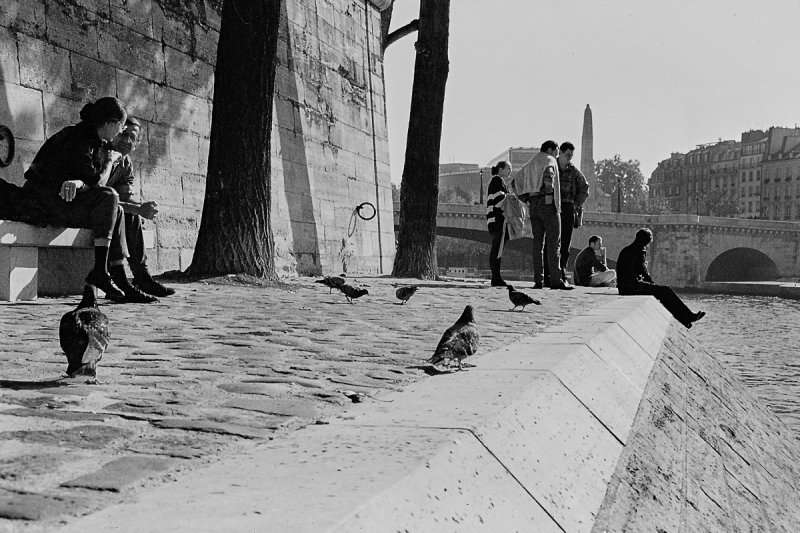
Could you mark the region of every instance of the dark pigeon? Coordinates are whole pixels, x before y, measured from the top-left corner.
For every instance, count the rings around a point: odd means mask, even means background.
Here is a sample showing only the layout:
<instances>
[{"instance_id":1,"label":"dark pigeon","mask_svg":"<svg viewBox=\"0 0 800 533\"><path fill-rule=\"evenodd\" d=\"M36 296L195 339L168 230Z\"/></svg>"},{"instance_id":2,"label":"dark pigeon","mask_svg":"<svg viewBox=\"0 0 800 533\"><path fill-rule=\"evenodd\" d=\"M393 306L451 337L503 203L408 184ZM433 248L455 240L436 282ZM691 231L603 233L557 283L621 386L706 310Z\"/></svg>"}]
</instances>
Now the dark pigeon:
<instances>
[{"instance_id":1,"label":"dark pigeon","mask_svg":"<svg viewBox=\"0 0 800 533\"><path fill-rule=\"evenodd\" d=\"M524 313L526 305L541 305L541 302L520 291L516 290L512 285L508 285L507 287L509 299L514 306L512 310L516 310L516 308L521 306Z\"/></svg>"},{"instance_id":2,"label":"dark pigeon","mask_svg":"<svg viewBox=\"0 0 800 533\"><path fill-rule=\"evenodd\" d=\"M319 283L329 287L329 293L331 293L334 288L338 289L345 284L345 280L343 276L325 276L323 279L315 280L315 283Z\"/></svg>"},{"instance_id":3,"label":"dark pigeon","mask_svg":"<svg viewBox=\"0 0 800 533\"><path fill-rule=\"evenodd\" d=\"M345 295L349 303L353 304L353 300L361 297L365 295L369 294L367 289L360 288L346 284L341 285L343 286L338 287L341 292Z\"/></svg>"},{"instance_id":4,"label":"dark pigeon","mask_svg":"<svg viewBox=\"0 0 800 533\"><path fill-rule=\"evenodd\" d=\"M458 360L458 369L462 370L462 360L471 355L476 354L480 339L480 335L474 321L473 307L467 304L460 318L450 327L444 333L433 355L426 363L437 365L447 361L448 366L453 359Z\"/></svg>"},{"instance_id":5,"label":"dark pigeon","mask_svg":"<svg viewBox=\"0 0 800 533\"><path fill-rule=\"evenodd\" d=\"M84 289L83 298L76 309L63 315L60 322L59 337L61 347L66 355L68 362L67 375L71 377L82 376L89 376L96 379L96 367L107 347L109 342L109 318L98 309L94 286L86 285Z\"/></svg>"},{"instance_id":6,"label":"dark pigeon","mask_svg":"<svg viewBox=\"0 0 800 533\"><path fill-rule=\"evenodd\" d=\"M396 297L401 300L403 305L407 301L418 291L419 287L417 286L404 286L396 289Z\"/></svg>"}]
</instances>

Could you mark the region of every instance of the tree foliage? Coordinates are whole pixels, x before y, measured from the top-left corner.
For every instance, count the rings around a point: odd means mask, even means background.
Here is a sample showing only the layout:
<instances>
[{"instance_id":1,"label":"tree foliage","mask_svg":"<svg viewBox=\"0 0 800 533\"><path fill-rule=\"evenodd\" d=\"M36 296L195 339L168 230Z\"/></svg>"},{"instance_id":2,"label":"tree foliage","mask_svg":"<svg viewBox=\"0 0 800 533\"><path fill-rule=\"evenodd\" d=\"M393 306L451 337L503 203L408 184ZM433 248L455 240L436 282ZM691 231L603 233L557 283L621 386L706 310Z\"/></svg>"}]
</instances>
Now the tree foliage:
<instances>
[{"instance_id":1,"label":"tree foliage","mask_svg":"<svg viewBox=\"0 0 800 533\"><path fill-rule=\"evenodd\" d=\"M595 165L595 172L602 191L611 196L612 212L637 213L644 213L647 208L647 190L644 177L640 168L640 162L636 160L623 161L618 153L613 158L600 160ZM620 197L623 204L619 205Z\"/></svg>"},{"instance_id":2,"label":"tree foliage","mask_svg":"<svg viewBox=\"0 0 800 533\"><path fill-rule=\"evenodd\" d=\"M743 207L740 201L734 195L728 194L720 189L705 189L697 192L697 202L696 213L702 216L727 217L734 217L743 213Z\"/></svg>"}]
</instances>

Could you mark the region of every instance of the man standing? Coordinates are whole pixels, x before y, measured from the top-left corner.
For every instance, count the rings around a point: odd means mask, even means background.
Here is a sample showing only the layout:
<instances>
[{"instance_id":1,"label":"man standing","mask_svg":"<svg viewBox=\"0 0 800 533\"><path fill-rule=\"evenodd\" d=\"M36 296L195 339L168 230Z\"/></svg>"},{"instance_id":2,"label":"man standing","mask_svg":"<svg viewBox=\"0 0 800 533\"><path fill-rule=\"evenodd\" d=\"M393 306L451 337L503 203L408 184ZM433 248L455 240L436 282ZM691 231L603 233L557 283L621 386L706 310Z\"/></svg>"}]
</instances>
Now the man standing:
<instances>
[{"instance_id":1,"label":"man standing","mask_svg":"<svg viewBox=\"0 0 800 533\"><path fill-rule=\"evenodd\" d=\"M652 295L682 324L687 328L691 328L692 324L705 316L705 312L692 312L669 286L656 285L648 272L646 259L647 247L652 241L653 236L651 230L647 228L641 228L636 234L634 242L621 250L617 262L618 290L620 295Z\"/></svg>"},{"instance_id":2,"label":"man standing","mask_svg":"<svg viewBox=\"0 0 800 533\"><path fill-rule=\"evenodd\" d=\"M613 269L608 269L606 263L606 251L600 236L594 235L589 238L589 245L579 253L576 259L573 276L574 285L593 287L611 287L616 277L616 273Z\"/></svg>"},{"instance_id":3,"label":"man standing","mask_svg":"<svg viewBox=\"0 0 800 533\"><path fill-rule=\"evenodd\" d=\"M561 237L561 222L560 218L561 200L561 191L559 179L558 163L555 158L558 154L558 144L551 139L541 145L540 152L521 168L514 182L518 197L529 205L533 237L533 260L535 288L543 288L543 249L545 249L550 272L554 273L560 270L559 253ZM550 281L550 289L569 290L574 289L554 274Z\"/></svg>"},{"instance_id":4,"label":"man standing","mask_svg":"<svg viewBox=\"0 0 800 533\"><path fill-rule=\"evenodd\" d=\"M124 209L126 237L129 253L128 262L134 277L133 284L145 293L159 297L164 297L174 294L174 289L166 287L153 279L146 264L147 260L143 235L143 219L152 220L158 212L158 207L155 201L140 203L133 200L133 189L134 177L130 157L130 153L137 148L141 134L141 125L134 117L128 117L124 128L112 141L114 149L123 155L112 169L107 185L116 190L119 195L119 205Z\"/></svg>"},{"instance_id":5,"label":"man standing","mask_svg":"<svg viewBox=\"0 0 800 533\"><path fill-rule=\"evenodd\" d=\"M561 212L560 216L561 224L560 269L561 280L566 281L566 268L570 254L571 239L576 215L582 207L589 195L589 189L588 182L579 169L571 163L576 147L568 141L561 144L558 158L561 204Z\"/></svg>"}]
</instances>

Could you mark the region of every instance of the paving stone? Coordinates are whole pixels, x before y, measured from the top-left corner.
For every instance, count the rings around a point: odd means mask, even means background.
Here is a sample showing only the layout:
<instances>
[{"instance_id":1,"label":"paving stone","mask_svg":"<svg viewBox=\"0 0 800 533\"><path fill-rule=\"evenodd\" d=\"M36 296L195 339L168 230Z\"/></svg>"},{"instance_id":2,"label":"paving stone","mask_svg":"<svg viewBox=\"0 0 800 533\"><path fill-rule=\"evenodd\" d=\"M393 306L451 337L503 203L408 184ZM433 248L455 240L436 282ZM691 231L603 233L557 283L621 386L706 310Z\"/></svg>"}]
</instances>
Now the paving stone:
<instances>
[{"instance_id":1,"label":"paving stone","mask_svg":"<svg viewBox=\"0 0 800 533\"><path fill-rule=\"evenodd\" d=\"M177 458L192 459L206 456L219 444L218 437L208 434L196 433L200 436L175 435L168 431L164 431L151 437L138 439L126 444L125 450L136 453L155 455L164 455Z\"/></svg>"},{"instance_id":2,"label":"paving stone","mask_svg":"<svg viewBox=\"0 0 800 533\"><path fill-rule=\"evenodd\" d=\"M266 438L270 432L266 429L259 429L233 424L217 422L211 422L204 420L174 419L163 419L151 422L157 427L168 429L181 429L185 430L233 435L249 439L258 438ZM277 425L269 429L278 429Z\"/></svg>"},{"instance_id":3,"label":"paving stone","mask_svg":"<svg viewBox=\"0 0 800 533\"><path fill-rule=\"evenodd\" d=\"M87 500L73 495L65 496L56 496L27 492L18 492L0 489L0 518L15 520L42 520L56 517L66 514L78 514L87 507Z\"/></svg>"},{"instance_id":4,"label":"paving stone","mask_svg":"<svg viewBox=\"0 0 800 533\"><path fill-rule=\"evenodd\" d=\"M47 410L41 409L21 408L0 411L0 414L24 417L31 416L67 421L104 421L114 416L107 414L101 414L88 412L72 411L64 411L56 409L51 409Z\"/></svg>"},{"instance_id":5,"label":"paving stone","mask_svg":"<svg viewBox=\"0 0 800 533\"><path fill-rule=\"evenodd\" d=\"M263 399L238 399L224 403L222 407L227 407L276 415L314 419L319 417L319 411L313 403L295 400Z\"/></svg>"},{"instance_id":6,"label":"paving stone","mask_svg":"<svg viewBox=\"0 0 800 533\"><path fill-rule=\"evenodd\" d=\"M242 394L276 395L286 394L291 391L291 387L282 384L270 383L254 383L225 383L217 385L217 387L228 392Z\"/></svg>"},{"instance_id":7,"label":"paving stone","mask_svg":"<svg viewBox=\"0 0 800 533\"><path fill-rule=\"evenodd\" d=\"M63 452L59 454L36 453L27 455L14 455L0 458L0 481L13 482L27 479L45 474L51 474L57 471L59 467L73 459L68 452Z\"/></svg>"},{"instance_id":8,"label":"paving stone","mask_svg":"<svg viewBox=\"0 0 800 533\"><path fill-rule=\"evenodd\" d=\"M62 483L62 487L78 487L96 490L104 490L118 492L123 488L151 475L168 469L173 463L166 459L142 456L129 456L116 459L103 465L101 469L66 482Z\"/></svg>"},{"instance_id":9,"label":"paving stone","mask_svg":"<svg viewBox=\"0 0 800 533\"><path fill-rule=\"evenodd\" d=\"M84 448L95 449L107 446L115 440L128 436L132 433L125 429L104 425L84 425L65 429L0 432L0 439L13 439L28 443L32 443L73 448Z\"/></svg>"},{"instance_id":10,"label":"paving stone","mask_svg":"<svg viewBox=\"0 0 800 533\"><path fill-rule=\"evenodd\" d=\"M141 376L164 377L181 377L182 374L178 370L164 369L149 369L145 368L122 372L122 374L128 375Z\"/></svg>"}]
</instances>

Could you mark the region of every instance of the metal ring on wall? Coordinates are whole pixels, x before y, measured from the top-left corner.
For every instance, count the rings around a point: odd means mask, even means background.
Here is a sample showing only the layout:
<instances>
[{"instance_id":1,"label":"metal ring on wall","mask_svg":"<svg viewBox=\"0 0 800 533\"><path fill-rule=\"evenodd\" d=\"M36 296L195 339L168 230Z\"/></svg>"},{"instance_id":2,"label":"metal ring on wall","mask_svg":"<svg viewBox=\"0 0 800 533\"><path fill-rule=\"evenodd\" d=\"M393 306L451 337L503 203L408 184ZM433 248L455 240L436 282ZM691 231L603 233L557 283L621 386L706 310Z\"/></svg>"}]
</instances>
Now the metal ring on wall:
<instances>
[{"instance_id":1,"label":"metal ring on wall","mask_svg":"<svg viewBox=\"0 0 800 533\"><path fill-rule=\"evenodd\" d=\"M356 207L356 212L361 219L367 221L372 219L376 216L377 212L376 208L372 203L368 202L363 202ZM368 206L372 211L371 216L364 216L361 210Z\"/></svg>"},{"instance_id":2,"label":"metal ring on wall","mask_svg":"<svg viewBox=\"0 0 800 533\"><path fill-rule=\"evenodd\" d=\"M15 142L14 137L10 129L4 125L0 125L0 167L6 167L10 165L14 158L15 154Z\"/></svg>"}]
</instances>

